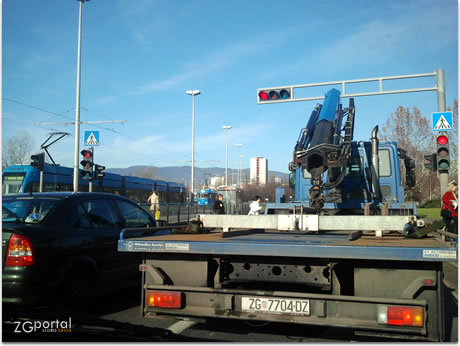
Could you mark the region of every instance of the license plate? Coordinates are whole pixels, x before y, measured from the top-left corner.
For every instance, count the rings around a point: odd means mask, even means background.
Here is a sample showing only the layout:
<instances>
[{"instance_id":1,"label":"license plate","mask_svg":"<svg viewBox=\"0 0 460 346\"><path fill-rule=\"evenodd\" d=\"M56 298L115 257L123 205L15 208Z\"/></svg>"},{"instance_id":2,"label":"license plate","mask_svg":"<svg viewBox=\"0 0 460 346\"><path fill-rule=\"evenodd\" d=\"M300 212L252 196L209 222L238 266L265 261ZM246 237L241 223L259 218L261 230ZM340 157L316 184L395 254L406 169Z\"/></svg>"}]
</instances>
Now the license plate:
<instances>
[{"instance_id":1,"label":"license plate","mask_svg":"<svg viewBox=\"0 0 460 346\"><path fill-rule=\"evenodd\" d=\"M283 314L310 315L310 300L302 299L293 299L270 297L242 297L241 300L242 310L250 312L259 312L274 313Z\"/></svg>"}]
</instances>

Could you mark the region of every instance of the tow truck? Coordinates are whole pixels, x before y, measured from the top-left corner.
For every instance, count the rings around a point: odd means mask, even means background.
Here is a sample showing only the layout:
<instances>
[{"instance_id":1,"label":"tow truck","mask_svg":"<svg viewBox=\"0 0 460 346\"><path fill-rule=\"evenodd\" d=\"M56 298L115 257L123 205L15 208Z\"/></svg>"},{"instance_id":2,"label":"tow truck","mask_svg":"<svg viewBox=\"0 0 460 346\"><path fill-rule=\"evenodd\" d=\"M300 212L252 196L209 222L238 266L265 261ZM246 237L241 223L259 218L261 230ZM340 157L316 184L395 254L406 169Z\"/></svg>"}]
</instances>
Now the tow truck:
<instances>
[{"instance_id":1,"label":"tow truck","mask_svg":"<svg viewBox=\"0 0 460 346\"><path fill-rule=\"evenodd\" d=\"M185 227L170 225L150 229L151 235L133 239L128 228L121 232L117 250L124 252L142 252L144 258L139 268L142 273L142 315L146 318L165 315L181 319L205 320L209 318L229 319L256 322L277 322L350 328L360 335L401 339L441 341L445 339L443 296L443 262L457 260L456 244L443 242L416 213L416 205L404 200L404 189L400 161L405 169L405 182L408 189L415 184L414 163L394 142L379 142L377 126L372 132L371 142L353 140L355 109L354 100L350 98L348 107L342 108L339 90L332 89L326 93L323 104L317 104L296 143L290 168L294 177L295 197L293 202L268 204L264 215L199 215ZM282 90L273 95L259 93L259 98L281 97L290 91Z\"/></svg>"}]
</instances>

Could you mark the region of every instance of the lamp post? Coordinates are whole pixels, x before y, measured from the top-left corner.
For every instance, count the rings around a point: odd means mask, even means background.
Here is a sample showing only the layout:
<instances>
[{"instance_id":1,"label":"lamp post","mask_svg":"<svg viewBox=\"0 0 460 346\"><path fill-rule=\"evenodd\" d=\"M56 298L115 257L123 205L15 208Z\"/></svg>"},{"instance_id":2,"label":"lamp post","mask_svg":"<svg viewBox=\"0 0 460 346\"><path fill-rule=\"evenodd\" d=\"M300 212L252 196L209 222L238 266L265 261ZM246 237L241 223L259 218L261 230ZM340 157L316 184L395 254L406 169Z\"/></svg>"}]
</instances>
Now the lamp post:
<instances>
[{"instance_id":1,"label":"lamp post","mask_svg":"<svg viewBox=\"0 0 460 346\"><path fill-rule=\"evenodd\" d=\"M191 180L190 199L190 203L194 202L193 201L194 187L194 165L195 161L194 157L195 149L195 96L200 94L200 90L187 90L186 92L187 94L192 96L192 155Z\"/></svg>"},{"instance_id":2,"label":"lamp post","mask_svg":"<svg viewBox=\"0 0 460 346\"><path fill-rule=\"evenodd\" d=\"M81 60L81 43L82 21L82 6L84 2L90 0L77 0L80 2L79 7L79 22L78 41L77 64L77 76L76 99L76 105L75 128L74 155L73 180L73 188L74 192L78 192L78 188L79 174L78 170L79 164L79 152L80 118L80 78L81 74L80 70Z\"/></svg>"},{"instance_id":3,"label":"lamp post","mask_svg":"<svg viewBox=\"0 0 460 346\"><path fill-rule=\"evenodd\" d=\"M240 149L242 145L243 144L235 144L235 145L238 149L238 173L237 186L240 187L241 181L240 174L241 170L240 163Z\"/></svg>"},{"instance_id":4,"label":"lamp post","mask_svg":"<svg viewBox=\"0 0 460 346\"><path fill-rule=\"evenodd\" d=\"M243 155L239 155L239 179L240 189L242 184L241 173L241 158L245 156Z\"/></svg>"},{"instance_id":5,"label":"lamp post","mask_svg":"<svg viewBox=\"0 0 460 346\"><path fill-rule=\"evenodd\" d=\"M222 128L226 130L226 164L225 181L225 185L228 186L228 130L232 128L233 127L228 125L226 126L222 126Z\"/></svg>"}]
</instances>

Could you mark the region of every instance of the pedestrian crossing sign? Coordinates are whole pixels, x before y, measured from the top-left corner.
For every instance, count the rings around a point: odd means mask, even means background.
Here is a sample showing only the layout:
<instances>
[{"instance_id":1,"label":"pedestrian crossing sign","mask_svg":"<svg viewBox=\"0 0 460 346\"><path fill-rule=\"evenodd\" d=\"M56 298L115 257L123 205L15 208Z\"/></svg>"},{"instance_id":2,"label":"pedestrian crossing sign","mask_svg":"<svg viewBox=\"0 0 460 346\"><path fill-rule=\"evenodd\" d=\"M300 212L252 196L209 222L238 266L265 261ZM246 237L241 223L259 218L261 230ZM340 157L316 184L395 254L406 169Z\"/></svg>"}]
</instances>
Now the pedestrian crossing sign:
<instances>
[{"instance_id":1,"label":"pedestrian crossing sign","mask_svg":"<svg viewBox=\"0 0 460 346\"><path fill-rule=\"evenodd\" d=\"M84 144L87 146L94 146L99 145L99 131L85 131L84 138L85 139Z\"/></svg>"},{"instance_id":2,"label":"pedestrian crossing sign","mask_svg":"<svg viewBox=\"0 0 460 346\"><path fill-rule=\"evenodd\" d=\"M452 112L439 112L435 113L432 113L432 126L433 126L432 130L435 131L448 131L453 129L453 116Z\"/></svg>"}]
</instances>

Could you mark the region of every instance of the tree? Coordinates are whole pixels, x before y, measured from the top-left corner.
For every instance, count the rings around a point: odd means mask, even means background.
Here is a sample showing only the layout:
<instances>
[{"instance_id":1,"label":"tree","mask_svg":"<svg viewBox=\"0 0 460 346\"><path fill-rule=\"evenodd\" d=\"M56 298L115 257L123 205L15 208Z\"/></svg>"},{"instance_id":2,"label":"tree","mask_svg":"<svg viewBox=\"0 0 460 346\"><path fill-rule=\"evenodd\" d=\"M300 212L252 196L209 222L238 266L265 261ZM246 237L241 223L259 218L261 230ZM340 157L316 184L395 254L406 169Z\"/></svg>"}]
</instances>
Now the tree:
<instances>
[{"instance_id":1,"label":"tree","mask_svg":"<svg viewBox=\"0 0 460 346\"><path fill-rule=\"evenodd\" d=\"M2 154L2 164L4 167L17 164L26 164L30 163L29 156L33 146L32 136L27 131L19 131L13 136L7 138L6 142L3 147Z\"/></svg>"},{"instance_id":2,"label":"tree","mask_svg":"<svg viewBox=\"0 0 460 346\"><path fill-rule=\"evenodd\" d=\"M432 130L431 118L423 116L417 107L413 107L412 112L407 108L400 106L392 113L383 126L381 139L386 140L391 140L397 142L399 148L407 149L407 154L416 161L416 166L415 171L417 179L417 184L412 190L406 190L406 200L422 201L426 200L431 196L439 196L439 179L436 172L432 172L424 167L424 156L436 152L435 140L435 136ZM453 104L448 110L453 112L453 130L449 133L450 141L451 176L456 177L458 173L457 163L458 141L458 100L455 100ZM405 169L402 164L401 170L404 182Z\"/></svg>"},{"instance_id":3,"label":"tree","mask_svg":"<svg viewBox=\"0 0 460 346\"><path fill-rule=\"evenodd\" d=\"M143 166L145 167L137 168L136 171L135 175L138 177L141 177L146 178L153 179L155 175L155 168L151 166Z\"/></svg>"},{"instance_id":4,"label":"tree","mask_svg":"<svg viewBox=\"0 0 460 346\"><path fill-rule=\"evenodd\" d=\"M458 176L458 132L459 128L458 123L458 101L459 100L455 99L452 106L448 108L448 111L452 111L453 115L453 129L449 132L450 142L450 147L449 145L450 153L451 168L450 171L450 180L455 180Z\"/></svg>"},{"instance_id":5,"label":"tree","mask_svg":"<svg viewBox=\"0 0 460 346\"><path fill-rule=\"evenodd\" d=\"M413 107L412 112L407 108L400 106L392 113L383 126L382 131L382 139L394 141L398 144L398 148L406 149L408 156L415 160L416 164L415 172L417 179L417 185L412 189L406 189L406 200L410 200L421 201L427 199L430 195L430 191L439 189L439 181L432 176L435 174L424 167L424 156L434 152L434 136L432 130L430 121L423 115L417 107ZM401 167L402 182L405 183L405 168L401 161L400 167Z\"/></svg>"}]
</instances>

